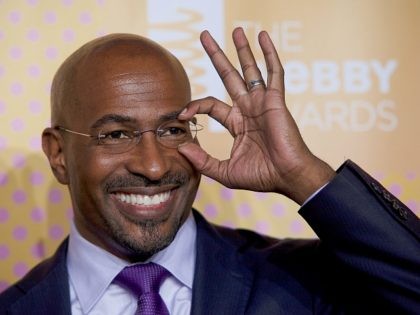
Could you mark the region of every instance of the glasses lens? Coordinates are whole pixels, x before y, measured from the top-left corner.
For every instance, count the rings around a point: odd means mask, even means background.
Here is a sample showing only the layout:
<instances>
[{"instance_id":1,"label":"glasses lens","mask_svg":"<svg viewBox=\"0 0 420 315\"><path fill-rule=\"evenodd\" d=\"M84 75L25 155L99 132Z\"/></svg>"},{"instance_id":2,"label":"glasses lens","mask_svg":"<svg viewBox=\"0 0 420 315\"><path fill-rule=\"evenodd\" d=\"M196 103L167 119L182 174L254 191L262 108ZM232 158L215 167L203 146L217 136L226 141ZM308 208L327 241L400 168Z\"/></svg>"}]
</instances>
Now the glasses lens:
<instances>
[{"instance_id":1,"label":"glasses lens","mask_svg":"<svg viewBox=\"0 0 420 315\"><path fill-rule=\"evenodd\" d=\"M137 143L134 139L138 138L141 134L137 131L121 130L102 130L98 136L99 143L103 146L103 149L111 153L122 153L129 150L133 144Z\"/></svg>"},{"instance_id":2,"label":"glasses lens","mask_svg":"<svg viewBox=\"0 0 420 315\"><path fill-rule=\"evenodd\" d=\"M173 120L167 122L163 124L157 129L156 134L158 141L163 145L170 148L175 148L181 144L192 141L195 137L197 132L197 126L195 123L188 121Z\"/></svg>"}]
</instances>

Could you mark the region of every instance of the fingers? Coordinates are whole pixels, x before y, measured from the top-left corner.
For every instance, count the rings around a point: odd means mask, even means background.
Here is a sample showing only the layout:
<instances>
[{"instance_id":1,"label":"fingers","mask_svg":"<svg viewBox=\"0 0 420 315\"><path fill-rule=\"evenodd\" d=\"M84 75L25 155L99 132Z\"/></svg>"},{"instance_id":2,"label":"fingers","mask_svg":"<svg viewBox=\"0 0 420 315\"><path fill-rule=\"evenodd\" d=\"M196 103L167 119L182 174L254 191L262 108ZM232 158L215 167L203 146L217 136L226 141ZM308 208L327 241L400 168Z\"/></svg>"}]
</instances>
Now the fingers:
<instances>
[{"instance_id":1,"label":"fingers","mask_svg":"<svg viewBox=\"0 0 420 315\"><path fill-rule=\"evenodd\" d=\"M242 95L246 94L248 92L245 84L238 71L233 66L208 31L205 31L201 33L200 39L203 46L211 61L223 82L224 85L232 100L236 100Z\"/></svg>"},{"instance_id":2,"label":"fingers","mask_svg":"<svg viewBox=\"0 0 420 315\"><path fill-rule=\"evenodd\" d=\"M216 42L206 30L201 35L201 41L214 66L222 80L231 98L235 100L239 96L245 94L250 89L263 88L261 72L258 67L247 39L242 28L236 28L233 32L233 39L241 66L244 78L242 79L238 71L234 68ZM267 87L284 91L284 71L274 45L267 32L263 31L258 36L259 43L264 56L267 69ZM250 81L257 81L258 85L252 85Z\"/></svg>"},{"instance_id":3,"label":"fingers","mask_svg":"<svg viewBox=\"0 0 420 315\"><path fill-rule=\"evenodd\" d=\"M199 114L206 114L215 119L224 126L229 129L230 126L228 125L227 120L231 110L232 110L232 107L217 99L213 97L207 97L202 99L201 99L190 102L184 110L179 114L178 118L182 120L187 120L191 119L194 115Z\"/></svg>"},{"instance_id":4,"label":"fingers","mask_svg":"<svg viewBox=\"0 0 420 315\"><path fill-rule=\"evenodd\" d=\"M215 158L211 156L206 152L198 145L194 143L187 143L189 144L184 144L178 147L178 151L187 158L194 167L204 175L209 177L223 184L228 184L226 179L225 172L226 169L224 161L220 161Z\"/></svg>"},{"instance_id":5,"label":"fingers","mask_svg":"<svg viewBox=\"0 0 420 315\"><path fill-rule=\"evenodd\" d=\"M263 89L265 86L261 73L258 67L248 41L246 37L242 28L236 28L233 32L233 40L236 48L244 79L247 85L248 90Z\"/></svg>"},{"instance_id":6,"label":"fingers","mask_svg":"<svg viewBox=\"0 0 420 315\"><path fill-rule=\"evenodd\" d=\"M260 46L264 55L266 65L267 69L267 87L271 89L277 89L281 91L284 96L284 70L282 66L275 47L272 41L267 32L263 31L258 36Z\"/></svg>"}]
</instances>

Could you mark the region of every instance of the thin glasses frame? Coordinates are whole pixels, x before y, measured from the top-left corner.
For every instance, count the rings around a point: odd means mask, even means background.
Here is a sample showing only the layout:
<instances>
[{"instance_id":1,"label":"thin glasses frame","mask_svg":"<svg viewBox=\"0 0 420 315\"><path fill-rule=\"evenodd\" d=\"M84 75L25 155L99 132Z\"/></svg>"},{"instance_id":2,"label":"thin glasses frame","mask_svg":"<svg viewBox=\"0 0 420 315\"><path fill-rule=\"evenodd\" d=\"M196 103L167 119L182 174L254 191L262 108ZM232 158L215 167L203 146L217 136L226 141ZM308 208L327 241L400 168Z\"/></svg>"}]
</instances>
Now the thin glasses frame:
<instances>
[{"instance_id":1,"label":"thin glasses frame","mask_svg":"<svg viewBox=\"0 0 420 315\"><path fill-rule=\"evenodd\" d=\"M101 129L97 135L93 135L76 131L60 126L54 126L55 129L72 134L91 138L97 140L97 145L107 149L112 153L123 153L130 150L139 143L143 134L148 132L152 132L154 133L158 143L167 148L176 148L181 144L193 141L196 137L197 132L203 130L203 125L197 124L195 118L192 120L184 121L188 123L188 128L180 128L184 122L176 119L167 121L158 126L156 129L149 129L141 131L139 130L127 130L123 128L116 128L115 130L108 132L102 130ZM122 138L112 138L112 133L121 133ZM181 134L173 134L170 132L181 132ZM166 131L170 134L165 135ZM106 141L108 138L108 144Z\"/></svg>"}]
</instances>

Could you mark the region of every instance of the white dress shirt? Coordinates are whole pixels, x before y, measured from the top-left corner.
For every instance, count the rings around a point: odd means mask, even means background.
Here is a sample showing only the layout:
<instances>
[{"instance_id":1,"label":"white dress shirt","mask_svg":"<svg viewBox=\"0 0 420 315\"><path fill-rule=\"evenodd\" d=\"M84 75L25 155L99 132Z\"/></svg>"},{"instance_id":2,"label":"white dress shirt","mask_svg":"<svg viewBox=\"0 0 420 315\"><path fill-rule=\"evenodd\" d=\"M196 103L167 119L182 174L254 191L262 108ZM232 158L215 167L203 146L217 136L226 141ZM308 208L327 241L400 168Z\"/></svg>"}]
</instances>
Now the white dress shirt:
<instances>
[{"instance_id":1,"label":"white dress shirt","mask_svg":"<svg viewBox=\"0 0 420 315\"><path fill-rule=\"evenodd\" d=\"M73 315L87 314L91 315L95 314L125 314L130 315L135 314L137 306L137 298L127 290L115 284L111 283L114 278L122 269L130 264L89 242L80 235L73 222L71 228L68 251L67 262L69 277L71 308ZM162 283L159 292L171 315L185 315L190 314L192 295L192 289L195 266L196 248L196 224L191 214L179 230L174 240L168 247L151 257L148 261L156 263L166 268L172 275Z\"/></svg>"}]
</instances>

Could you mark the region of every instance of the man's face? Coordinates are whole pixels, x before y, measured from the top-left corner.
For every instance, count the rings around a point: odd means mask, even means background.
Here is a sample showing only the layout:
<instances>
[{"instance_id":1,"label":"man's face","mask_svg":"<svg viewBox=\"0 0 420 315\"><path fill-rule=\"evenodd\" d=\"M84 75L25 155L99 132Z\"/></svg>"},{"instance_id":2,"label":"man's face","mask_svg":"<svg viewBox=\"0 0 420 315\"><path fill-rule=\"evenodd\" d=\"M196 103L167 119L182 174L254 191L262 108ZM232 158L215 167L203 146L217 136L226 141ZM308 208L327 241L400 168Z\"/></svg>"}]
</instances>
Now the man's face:
<instances>
[{"instance_id":1,"label":"man's face","mask_svg":"<svg viewBox=\"0 0 420 315\"><path fill-rule=\"evenodd\" d=\"M77 229L85 238L119 257L130 260L142 260L168 245L173 239L179 227L188 217L201 176L177 150L164 147L158 142L153 132L147 132L142 135L139 143L129 151L117 154L111 153L98 144L96 140L66 133L62 134L65 142L64 151ZM105 129L142 130L155 129L164 122L181 111L190 100L188 83L176 66L161 61L152 55L140 58L121 57L108 61L104 67L100 61L86 70L76 84L77 105L69 110L69 118L64 127L77 131L94 135Z\"/></svg>"}]
</instances>

